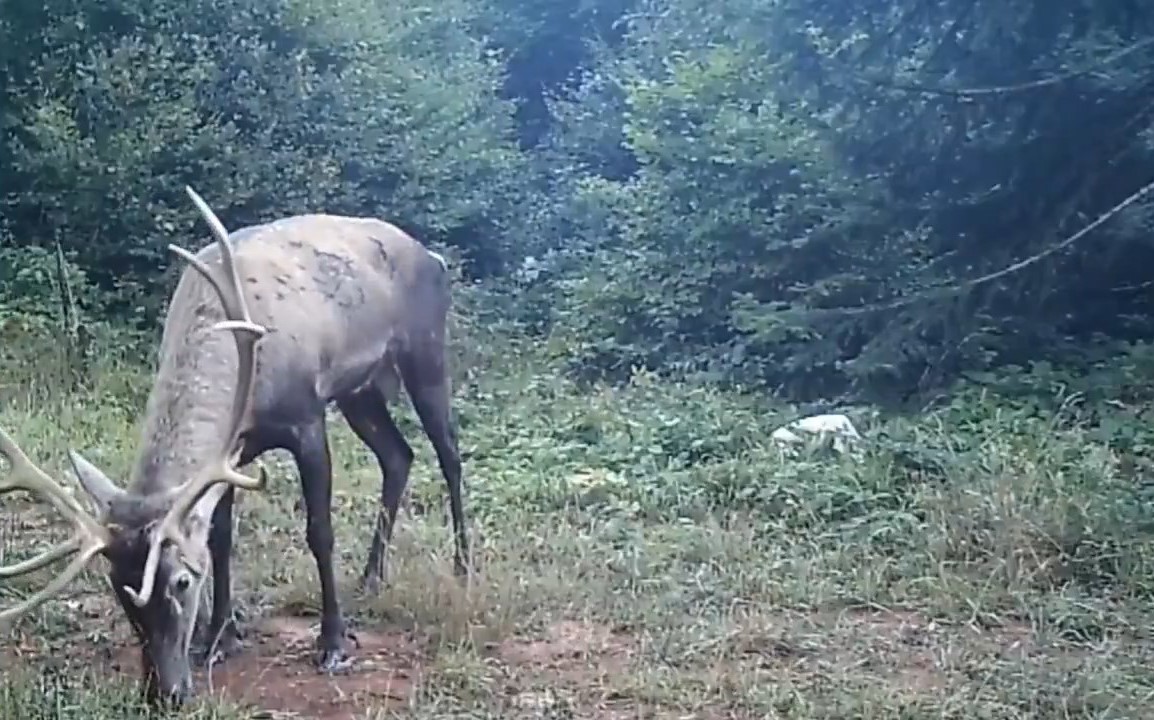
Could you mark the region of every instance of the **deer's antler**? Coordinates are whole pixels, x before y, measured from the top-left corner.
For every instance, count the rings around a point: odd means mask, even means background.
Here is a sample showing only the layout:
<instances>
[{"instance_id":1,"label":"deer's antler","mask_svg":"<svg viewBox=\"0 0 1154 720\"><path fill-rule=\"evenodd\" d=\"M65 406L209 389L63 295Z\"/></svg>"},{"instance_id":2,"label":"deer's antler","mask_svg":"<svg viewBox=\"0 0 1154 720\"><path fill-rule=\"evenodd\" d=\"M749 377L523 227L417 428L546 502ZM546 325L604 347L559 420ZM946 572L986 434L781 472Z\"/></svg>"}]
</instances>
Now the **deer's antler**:
<instances>
[{"instance_id":1,"label":"deer's antler","mask_svg":"<svg viewBox=\"0 0 1154 720\"><path fill-rule=\"evenodd\" d=\"M182 522L204 494L214 485L224 482L246 490L261 490L267 482L267 472L258 462L258 478L247 477L236 469L241 449L240 437L251 408L256 366L255 347L268 330L253 321L249 313L228 232L221 221L198 194L187 186L186 191L211 229L220 247L221 265L218 272L188 251L176 245L169 245L169 250L186 261L208 281L219 297L224 309L226 319L216 324L214 329L232 332L236 343L238 356L237 378L226 442L220 453L202 474L190 479L174 492L173 504L154 530L139 593L129 588L123 588L138 606L145 606L151 598L161 551L165 542L172 542L180 547L186 558L195 557L195 550L186 546L187 538L181 530Z\"/></svg>"},{"instance_id":2,"label":"deer's antler","mask_svg":"<svg viewBox=\"0 0 1154 720\"><path fill-rule=\"evenodd\" d=\"M10 619L24 613L60 592L68 582L75 578L94 557L109 545L110 538L107 530L77 502L73 496L38 466L34 464L8 434L0 428L0 453L11 466L9 476L0 480L0 495L19 490L29 491L44 498L73 524L75 529L72 537L28 560L0 567L0 579L7 579L36 571L70 555L76 556L61 572L39 591L16 605L0 612L0 620Z\"/></svg>"}]
</instances>

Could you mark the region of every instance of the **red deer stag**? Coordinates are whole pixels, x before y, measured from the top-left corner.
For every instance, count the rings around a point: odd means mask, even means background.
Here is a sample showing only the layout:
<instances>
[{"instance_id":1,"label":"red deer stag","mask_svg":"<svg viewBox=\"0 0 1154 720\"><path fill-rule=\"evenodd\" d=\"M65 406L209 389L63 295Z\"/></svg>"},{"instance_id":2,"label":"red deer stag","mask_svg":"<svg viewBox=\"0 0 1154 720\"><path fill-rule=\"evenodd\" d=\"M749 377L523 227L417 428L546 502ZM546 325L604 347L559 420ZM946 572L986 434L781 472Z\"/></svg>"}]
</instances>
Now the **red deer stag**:
<instances>
[{"instance_id":1,"label":"red deer stag","mask_svg":"<svg viewBox=\"0 0 1154 720\"><path fill-rule=\"evenodd\" d=\"M0 451L11 471L0 483L0 494L19 489L39 494L75 526L73 537L29 560L0 568L0 579L32 572L71 555L75 558L41 590L0 614L0 620L20 615L55 595L99 553L108 558L110 582L141 643L145 693L150 700L179 704L192 693L190 650L208 565L213 572L213 600L206 636L225 657L241 647L231 602L230 565L234 489L263 489L265 470L253 479L237 471L270 449L287 449L298 468L307 519L307 542L318 568L322 606L317 661L320 670L335 671L346 665L348 633L336 590L331 517L331 464L324 408L333 400L354 431L375 455L383 475L378 516L361 582L367 592L377 592L385 572L385 555L414 455L387 408L402 383L435 450L449 492L457 575L465 575L468 546L461 494L461 464L451 417L445 325L451 299L445 261L396 227L381 220L316 214L291 217L231 233L192 188L185 188L217 240L196 255L171 244L168 249L188 262L169 306L135 469L124 490L75 452L69 453L73 471L98 510L94 517L0 430Z\"/></svg>"}]
</instances>

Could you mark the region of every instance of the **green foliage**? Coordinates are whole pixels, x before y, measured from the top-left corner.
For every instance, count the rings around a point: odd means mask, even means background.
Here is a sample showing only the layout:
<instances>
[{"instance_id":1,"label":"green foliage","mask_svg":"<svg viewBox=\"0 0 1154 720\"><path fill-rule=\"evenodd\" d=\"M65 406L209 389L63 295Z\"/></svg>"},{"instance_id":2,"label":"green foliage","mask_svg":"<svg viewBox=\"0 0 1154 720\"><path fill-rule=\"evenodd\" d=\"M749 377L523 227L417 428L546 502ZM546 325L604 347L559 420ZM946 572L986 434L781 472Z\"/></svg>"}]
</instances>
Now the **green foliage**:
<instances>
[{"instance_id":1,"label":"green foliage","mask_svg":"<svg viewBox=\"0 0 1154 720\"><path fill-rule=\"evenodd\" d=\"M1070 233L1069 213L1084 203L1099 208L1096 173L1084 176L1081 193L1038 200L1042 173L1065 176L1049 149L1075 130L1040 108L1080 102L1067 93L1042 101L1014 89L957 98L936 79L939 68L980 88L990 84L987 63L1042 66L1046 60L1092 64L1120 45L1107 39L1121 20L1109 13L1086 19L1075 41L1021 8L999 6L968 14L951 6L908 15L900 7L859 13L816 0L773 3L680 1L642 4L612 44L599 45L594 61L552 105L557 123L546 155L556 172L550 232L564 239L547 252L528 246L540 265L517 289L526 319L553 326L555 347L580 375L625 378L633 365L761 385L802 399L854 396L893 403L951 380L961 368L980 369L1036 357L1041 347L1064 359L1090 326L1107 332L1149 334L1149 318L1136 303L1138 282L1106 299L1097 285L1089 294L1099 311L1075 303L1082 275L1052 261L969 287L968 280L1009 265ZM1116 259L1149 257L1148 203L1111 226L1120 255L1087 248L1079 256L1121 283L1134 266ZM1110 106L1097 129L1110 134L1115 121L1145 126L1135 86L1124 63L1110 89L1088 80L1084 90ZM972 64L954 45L959 33L974 37ZM1146 181L1140 172L1124 181L1131 188ZM1118 139L1142 155L1141 144ZM896 92L891 81L914 86Z\"/></svg>"},{"instance_id":2,"label":"green foliage","mask_svg":"<svg viewBox=\"0 0 1154 720\"><path fill-rule=\"evenodd\" d=\"M639 372L627 386L581 388L526 367L520 374L482 382L469 392L460 409L471 478L470 511L497 534L509 509L555 517L557 513L659 523L696 522L733 512L742 513L765 539L804 534L815 543L851 544L865 554L925 556L925 563L955 563L961 572L1040 592L1074 581L1091 588L1122 583L1135 592L1151 592L1147 578L1154 529L1142 510L1154 496L1154 486L1137 481L1134 457L1151 458L1148 445L1137 449L1118 434L1108 438L1093 426L1066 412L1014 406L995 396L962 395L947 406L917 418L892 418L864 429L868 439L862 455L790 459L769 439L772 430L791 418L786 409L698 385L674 385ZM435 504L442 489L436 481L421 486L422 503ZM1134 418L1126 426L1138 430L1142 421Z\"/></svg>"},{"instance_id":3,"label":"green foliage","mask_svg":"<svg viewBox=\"0 0 1154 720\"><path fill-rule=\"evenodd\" d=\"M60 282L60 268L54 250L38 247L20 248L0 246L0 316L7 322L46 322L54 319L59 322L62 315L70 311L64 304L65 293ZM74 264L66 260L63 267L66 281L71 288L76 288L82 295L82 301L95 301L98 295L88 282L85 273Z\"/></svg>"},{"instance_id":4,"label":"green foliage","mask_svg":"<svg viewBox=\"0 0 1154 720\"><path fill-rule=\"evenodd\" d=\"M180 189L191 183L235 226L300 211L382 215L427 240L457 248L470 277L499 276L506 310L543 335L578 377L624 380L634 366L756 385L802 399L842 397L899 403L968 372L1040 360L1075 361L1073 347L1096 331L1127 341L1150 336L1142 269L1151 259L1151 202L1137 203L1086 241L992 280L972 281L1049 248L1146 180L1150 148L1145 66L1154 47L1129 40L1154 29L1154 15L1066 0L1049 15L1021 2L907 8L896 0L880 0L856 10L825 0L673 0L452 1L447 4L236 0L104 4L56 0L33 7L7 3L0 15L3 243L52 249L58 242L102 294L91 310L155 325L171 278L166 243L202 232Z\"/></svg>"},{"instance_id":5,"label":"green foliage","mask_svg":"<svg viewBox=\"0 0 1154 720\"><path fill-rule=\"evenodd\" d=\"M563 252L588 254L570 264L580 276L560 284L565 296L553 314L566 340L563 350L576 366L621 374L637 364L660 369L703 370L715 377L746 377L775 383L832 368L839 359L839 338L803 352L818 336L811 324L780 312L795 306L849 305L877 297L884 283L868 271L894 259L869 253L868 237L883 241L887 231L881 227L883 187L845 174L835 139L808 105L779 94L786 77L771 61L774 37L764 32L754 16L738 26L727 24L719 7L690 21L686 16L702 9L688 2L677 5L670 16L635 28L626 36L621 52L602 69L614 91L596 94L602 116L620 118L622 141L638 168L622 180L594 174L570 186L572 204L580 209L578 245ZM587 127L580 115L570 115L579 134ZM730 12L754 11L736 1L727 6ZM600 74L589 81L596 87L607 86Z\"/></svg>"},{"instance_id":6,"label":"green foliage","mask_svg":"<svg viewBox=\"0 0 1154 720\"><path fill-rule=\"evenodd\" d=\"M49 7L43 35L6 38L29 52L8 93L16 101L5 110L11 166L5 172L23 192L7 195L6 206L21 244L49 246L58 240L105 289L116 288L154 315L165 290L166 243L200 233L181 186L195 185L230 224L250 223L287 213L319 210L391 216L430 240L482 227L498 236L517 203L515 184L524 164L510 137L512 105L494 94L501 81L500 65L467 30L475 9L462 2L443 4L435 14L419 4L344 4L340 8L299 0L255 4L246 0L217 0L193 3L123 3L110 14L84 7ZM502 247L490 237L469 239L471 252L500 256Z\"/></svg>"},{"instance_id":7,"label":"green foliage","mask_svg":"<svg viewBox=\"0 0 1154 720\"><path fill-rule=\"evenodd\" d=\"M89 280L84 270L55 251L34 246L22 247L0 246L0 365L4 370L0 378L0 400L7 401L13 393L30 395L41 401L57 401L49 385L63 385L70 391L84 387L94 389L93 378L104 377L117 368L138 365L141 357L151 357L154 339L153 333L127 329L119 322L110 322L103 318L108 297ZM111 388L118 397L123 389L119 385Z\"/></svg>"}]
</instances>

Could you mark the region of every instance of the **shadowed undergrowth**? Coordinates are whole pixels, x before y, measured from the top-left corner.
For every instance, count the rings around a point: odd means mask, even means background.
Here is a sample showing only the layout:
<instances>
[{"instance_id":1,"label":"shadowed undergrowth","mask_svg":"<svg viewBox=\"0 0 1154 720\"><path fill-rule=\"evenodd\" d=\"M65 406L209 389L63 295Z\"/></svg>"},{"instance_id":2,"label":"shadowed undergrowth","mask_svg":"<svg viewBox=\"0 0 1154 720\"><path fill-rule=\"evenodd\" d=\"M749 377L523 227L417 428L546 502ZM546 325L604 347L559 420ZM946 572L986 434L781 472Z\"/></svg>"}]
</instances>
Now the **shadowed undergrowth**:
<instances>
[{"instance_id":1,"label":"shadowed undergrowth","mask_svg":"<svg viewBox=\"0 0 1154 720\"><path fill-rule=\"evenodd\" d=\"M369 455L340 421L333 424L339 561L348 611L362 633L390 633L412 649L407 684L391 698L354 697L335 718L624 717L859 718L1139 718L1153 696L1154 557L1144 459L1119 450L1067 410L1049 414L969 392L922 417L861 422L868 441L857 457L785 457L769 441L770 432L791 415L764 400L638 374L627 387L581 389L510 340L462 376L457 401L479 575L467 589L452 579L443 487L431 453L406 407L403 428L417 451L410 506L393 545L390 585L377 599L357 596L354 582L366 552L380 476ZM33 613L11 636L9 675L0 703L26 718L134 718L131 664L110 676L98 668L126 632L99 575L91 572L65 597ZM60 470L68 441L118 477L125 477L135 444L139 372L107 363L93 371L91 389L51 403L9 392L0 421L47 469ZM250 625L270 616L314 616L318 598L291 466L277 460L271 490L240 499L237 550L239 600ZM47 513L5 497L2 551L6 561L22 557L53 532ZM187 715L200 718L258 717L257 710L204 704ZM36 586L23 578L0 591L7 603ZM285 687L280 718L292 709L292 688Z\"/></svg>"}]
</instances>

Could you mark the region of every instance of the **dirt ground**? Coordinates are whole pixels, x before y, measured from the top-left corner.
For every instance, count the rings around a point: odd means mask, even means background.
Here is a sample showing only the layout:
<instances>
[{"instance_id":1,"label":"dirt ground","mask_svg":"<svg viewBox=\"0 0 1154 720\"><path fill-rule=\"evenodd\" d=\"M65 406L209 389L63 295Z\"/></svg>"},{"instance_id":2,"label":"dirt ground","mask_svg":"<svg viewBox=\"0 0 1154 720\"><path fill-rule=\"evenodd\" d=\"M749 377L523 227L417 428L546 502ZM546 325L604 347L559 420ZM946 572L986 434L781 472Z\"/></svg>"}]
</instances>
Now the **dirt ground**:
<instances>
[{"instance_id":1,"label":"dirt ground","mask_svg":"<svg viewBox=\"0 0 1154 720\"><path fill-rule=\"evenodd\" d=\"M198 672L198 688L274 719L362 720L367 710L401 709L413 699L421 682L426 657L416 643L403 632L359 629L355 663L343 674L327 675L316 672L310 661L316 630L314 618L279 615L265 618L248 630L244 651L212 669ZM993 656L1029 651L1025 631L1006 627L989 637L973 629L943 628L914 614L865 612L836 615L820 614L791 619L758 617L731 638L735 655L754 660L753 667L780 675L804 675L830 663L853 666L899 692L932 693L948 683L938 657L942 632L965 635L971 649L982 648ZM567 620L555 623L533 637L512 637L486 649L487 659L516 670L516 675L547 681L541 685L583 691L604 686L606 677L626 675L638 652L638 639L597 624ZM581 716L603 720L637 716L643 709L635 702L614 702L608 697L609 702L591 702ZM137 649L129 637L119 640L106 665L110 671L133 676L137 671ZM540 692L513 692L512 704L536 716L551 700ZM806 639L819 635L840 640L830 645L814 647Z\"/></svg>"},{"instance_id":2,"label":"dirt ground","mask_svg":"<svg viewBox=\"0 0 1154 720\"><path fill-rule=\"evenodd\" d=\"M358 630L354 664L344 673L329 675L316 672L311 662L317 628L314 619L279 615L267 618L248 630L243 652L210 669L197 671L197 687L208 693L279 720L310 718L317 720L362 720L366 710L404 707L413 698L421 678L423 654L406 633ZM552 676L563 683L581 686L593 664L599 674L623 665L632 654L631 643L599 626L565 620L549 628L540 638L508 640L489 649L491 656L501 663ZM104 666L111 672L132 676L137 672L139 651L130 637L119 638ZM517 698L518 704L535 704L531 693ZM607 720L615 715L601 714Z\"/></svg>"},{"instance_id":3,"label":"dirt ground","mask_svg":"<svg viewBox=\"0 0 1154 720\"><path fill-rule=\"evenodd\" d=\"M309 618L271 617L248 632L244 651L221 664L198 673L198 687L207 689L209 694L225 697L242 706L263 710L277 718L301 717L322 720L351 720L364 717L366 707L382 708L410 700L420 673L420 653L404 635L360 630L357 634L360 647L355 653L356 662L343 674L329 675L317 672L311 662L316 630Z\"/></svg>"},{"instance_id":4,"label":"dirt ground","mask_svg":"<svg viewBox=\"0 0 1154 720\"><path fill-rule=\"evenodd\" d=\"M310 617L272 616L247 629L244 650L224 662L196 672L197 692L225 699L278 720L293 718L313 718L317 720L360 720L368 708L385 708L410 701L421 673L421 653L404 634L358 630L357 637L360 647L354 651L355 661L347 671L332 675L317 672L311 662L316 634L315 621ZM134 677L138 670L138 649L131 637L119 639L106 665L108 671Z\"/></svg>"}]
</instances>

